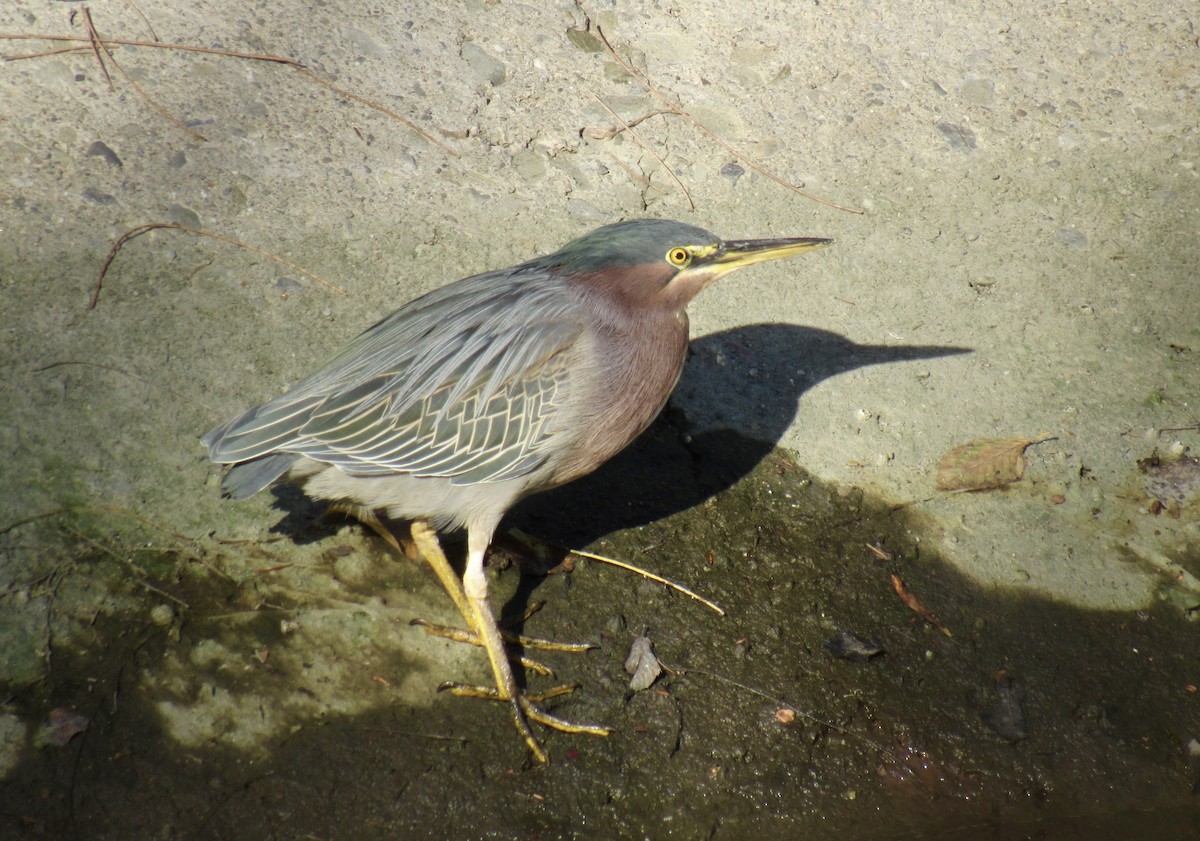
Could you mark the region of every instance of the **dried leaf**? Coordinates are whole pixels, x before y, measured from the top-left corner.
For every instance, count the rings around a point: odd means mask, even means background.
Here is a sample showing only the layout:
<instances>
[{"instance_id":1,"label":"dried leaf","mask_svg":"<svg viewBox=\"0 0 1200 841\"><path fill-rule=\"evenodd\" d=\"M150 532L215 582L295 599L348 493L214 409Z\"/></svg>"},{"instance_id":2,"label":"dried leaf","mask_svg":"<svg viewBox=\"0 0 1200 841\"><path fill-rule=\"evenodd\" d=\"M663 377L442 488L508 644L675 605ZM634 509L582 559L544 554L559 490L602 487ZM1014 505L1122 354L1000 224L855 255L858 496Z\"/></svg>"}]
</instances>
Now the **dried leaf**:
<instances>
[{"instance_id":1,"label":"dried leaf","mask_svg":"<svg viewBox=\"0 0 1200 841\"><path fill-rule=\"evenodd\" d=\"M1200 498L1200 458L1188 456L1184 456L1174 461L1166 462L1158 460L1148 464L1139 463L1146 475L1145 484L1146 490L1157 502L1171 510L1177 510Z\"/></svg>"},{"instance_id":2,"label":"dried leaf","mask_svg":"<svg viewBox=\"0 0 1200 841\"><path fill-rule=\"evenodd\" d=\"M919 601L916 596L909 592L901 579L893 573L891 580L894 590L906 606L936 627L948 637L952 636L951 632L939 618Z\"/></svg>"},{"instance_id":3,"label":"dried leaf","mask_svg":"<svg viewBox=\"0 0 1200 841\"><path fill-rule=\"evenodd\" d=\"M1015 742L1027 737L1026 721L1022 705L1025 696L1020 686L1005 672L1001 672L997 677L995 685L995 702L981 716L984 723L1006 741Z\"/></svg>"},{"instance_id":4,"label":"dried leaf","mask_svg":"<svg viewBox=\"0 0 1200 841\"><path fill-rule=\"evenodd\" d=\"M979 490L995 488L1017 481L1022 477L1025 469L1024 451L1031 445L1050 440L1053 436L1045 435L1034 439L1016 437L1004 439L980 439L956 447L944 455L938 465L936 481L939 488L945 490Z\"/></svg>"},{"instance_id":5,"label":"dried leaf","mask_svg":"<svg viewBox=\"0 0 1200 841\"><path fill-rule=\"evenodd\" d=\"M663 670L653 651L651 641L646 635L635 638L625 664L625 669L631 675L630 689L634 691L641 691L652 685Z\"/></svg>"},{"instance_id":6,"label":"dried leaf","mask_svg":"<svg viewBox=\"0 0 1200 841\"><path fill-rule=\"evenodd\" d=\"M50 712L45 723L41 727L35 737L35 743L40 747L52 746L57 747L65 746L72 738L88 728L89 721L85 716L65 708L57 708Z\"/></svg>"}]
</instances>

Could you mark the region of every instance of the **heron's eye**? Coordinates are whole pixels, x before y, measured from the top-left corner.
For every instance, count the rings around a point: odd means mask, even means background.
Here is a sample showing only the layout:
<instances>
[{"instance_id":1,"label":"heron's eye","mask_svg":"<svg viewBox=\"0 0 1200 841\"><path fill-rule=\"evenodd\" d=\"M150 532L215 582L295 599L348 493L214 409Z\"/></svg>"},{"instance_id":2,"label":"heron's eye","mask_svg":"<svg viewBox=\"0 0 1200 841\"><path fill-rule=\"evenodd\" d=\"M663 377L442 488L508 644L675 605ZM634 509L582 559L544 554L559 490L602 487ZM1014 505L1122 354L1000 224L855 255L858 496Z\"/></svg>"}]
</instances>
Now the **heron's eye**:
<instances>
[{"instance_id":1,"label":"heron's eye","mask_svg":"<svg viewBox=\"0 0 1200 841\"><path fill-rule=\"evenodd\" d=\"M690 262L691 256L690 252L686 249L681 247L675 247L670 250L667 255L667 259L673 266L682 267L686 265Z\"/></svg>"}]
</instances>

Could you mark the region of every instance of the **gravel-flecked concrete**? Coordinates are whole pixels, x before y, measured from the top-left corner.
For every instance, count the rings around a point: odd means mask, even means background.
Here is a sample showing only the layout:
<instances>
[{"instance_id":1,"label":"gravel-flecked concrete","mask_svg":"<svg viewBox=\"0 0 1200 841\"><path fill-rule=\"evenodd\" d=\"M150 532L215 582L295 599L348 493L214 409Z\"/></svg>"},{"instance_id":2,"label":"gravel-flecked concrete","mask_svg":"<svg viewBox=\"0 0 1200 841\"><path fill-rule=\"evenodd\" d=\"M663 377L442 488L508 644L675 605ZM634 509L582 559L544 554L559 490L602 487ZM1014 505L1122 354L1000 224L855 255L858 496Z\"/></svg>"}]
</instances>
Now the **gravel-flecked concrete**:
<instances>
[{"instance_id":1,"label":"gravel-flecked concrete","mask_svg":"<svg viewBox=\"0 0 1200 841\"><path fill-rule=\"evenodd\" d=\"M691 308L696 351L672 404L670 429L686 444L724 431L783 447L820 482L900 507L911 539L980 591L1121 617L1151 615L1195 635L1186 619L1200 601L1200 482L1187 451L1200 449L1200 214L1200 55L1195 8L1185 3L676 3L274 3L270 8L203 0L163 8L94 2L89 11L100 36L287 57L345 92L328 89L289 64L144 46L112 47L108 82L87 43L4 40L6 57L75 46L79 49L0 64L0 453L0 632L5 636L2 683L26 688L45 678L57 647L88 637L88 621L138 608L147 589L124 590L125 574L59 587L62 569L96 553L137 565L139 552L213 557L237 540L268 554L241 570L292 563L325 577L330 541L260 543L280 518L269 495L236 506L218 500L219 471L207 462L198 436L241 409L285 389L346 340L409 298L461 276L522 261L608 221L643 216L678 218L731 238L795 235L835 237L835 248L742 272L704 293ZM1025 478L1003 490L945 495L933 482L940 456L967 440L1054 435L1028 450ZM30 0L0 6L0 34L87 35L80 6ZM616 133L609 108L631 123L665 105L604 50L597 25L624 58L746 159L739 159L679 115L658 114ZM146 223L173 223L225 236L286 258L290 266L220 240L159 228L128 241L113 260L94 309L87 309L108 249L123 232ZM855 212L823 206L761 175L757 166ZM447 674L422 674L411 687L420 695ZM358 97L402 115L432 140ZM418 601L444 610L434 591Z\"/></svg>"}]
</instances>

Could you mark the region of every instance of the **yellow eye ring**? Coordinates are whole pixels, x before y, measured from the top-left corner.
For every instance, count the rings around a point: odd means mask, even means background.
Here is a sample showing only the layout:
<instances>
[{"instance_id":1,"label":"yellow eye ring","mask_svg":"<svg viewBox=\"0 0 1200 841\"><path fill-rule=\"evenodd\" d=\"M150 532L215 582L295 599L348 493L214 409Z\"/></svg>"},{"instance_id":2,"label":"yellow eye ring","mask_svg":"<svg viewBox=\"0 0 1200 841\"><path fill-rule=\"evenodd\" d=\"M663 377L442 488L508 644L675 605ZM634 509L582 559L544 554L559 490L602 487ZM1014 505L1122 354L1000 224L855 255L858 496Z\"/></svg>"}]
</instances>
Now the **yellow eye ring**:
<instances>
[{"instance_id":1,"label":"yellow eye ring","mask_svg":"<svg viewBox=\"0 0 1200 841\"><path fill-rule=\"evenodd\" d=\"M685 266L691 260L691 255L689 251L682 247L674 247L667 252L667 260L673 265L679 267Z\"/></svg>"}]
</instances>

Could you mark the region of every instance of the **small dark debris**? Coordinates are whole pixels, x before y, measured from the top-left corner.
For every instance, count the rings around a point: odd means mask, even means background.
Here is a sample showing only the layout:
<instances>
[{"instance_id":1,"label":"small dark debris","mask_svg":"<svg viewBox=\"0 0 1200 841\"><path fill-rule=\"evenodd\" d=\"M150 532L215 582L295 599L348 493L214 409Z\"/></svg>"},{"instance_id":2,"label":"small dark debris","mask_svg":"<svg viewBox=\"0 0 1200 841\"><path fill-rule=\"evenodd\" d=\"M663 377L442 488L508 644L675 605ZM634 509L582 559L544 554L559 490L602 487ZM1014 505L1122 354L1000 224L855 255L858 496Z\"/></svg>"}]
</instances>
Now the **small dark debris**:
<instances>
[{"instance_id":1,"label":"small dark debris","mask_svg":"<svg viewBox=\"0 0 1200 841\"><path fill-rule=\"evenodd\" d=\"M973 150L977 146L975 133L970 129L946 122L938 122L935 127L945 138L953 149L964 150Z\"/></svg>"},{"instance_id":2,"label":"small dark debris","mask_svg":"<svg viewBox=\"0 0 1200 841\"><path fill-rule=\"evenodd\" d=\"M104 192L94 187L89 186L82 191L82 197L87 200L100 205L109 205L116 204L117 200L113 195Z\"/></svg>"},{"instance_id":3,"label":"small dark debris","mask_svg":"<svg viewBox=\"0 0 1200 841\"><path fill-rule=\"evenodd\" d=\"M994 688L996 699L991 708L982 714L982 721L1000 737L1010 742L1019 741L1027 737L1025 716L1021 705L1026 695L1013 678L1006 672L1001 672L997 677Z\"/></svg>"},{"instance_id":4,"label":"small dark debris","mask_svg":"<svg viewBox=\"0 0 1200 841\"><path fill-rule=\"evenodd\" d=\"M838 635L827 641L825 646L835 657L853 662L865 662L879 654L885 653L885 649L875 641L864 640L847 631L841 631Z\"/></svg>"},{"instance_id":5,"label":"small dark debris","mask_svg":"<svg viewBox=\"0 0 1200 841\"><path fill-rule=\"evenodd\" d=\"M123 163L119 156L108 146L101 141L97 140L90 144L86 151L87 156L102 157L109 164L118 167L123 167Z\"/></svg>"},{"instance_id":6,"label":"small dark debris","mask_svg":"<svg viewBox=\"0 0 1200 841\"><path fill-rule=\"evenodd\" d=\"M58 707L50 712L47 720L39 730L34 742L39 746L63 747L74 737L88 728L89 721L86 717L72 710Z\"/></svg>"},{"instance_id":7,"label":"small dark debris","mask_svg":"<svg viewBox=\"0 0 1200 841\"><path fill-rule=\"evenodd\" d=\"M487 561L489 566L502 571L516 564L522 574L537 577L559 574L568 574L574 571L576 560L569 550L540 540L527 540L512 534L504 534L494 540L488 552Z\"/></svg>"},{"instance_id":8,"label":"small dark debris","mask_svg":"<svg viewBox=\"0 0 1200 841\"><path fill-rule=\"evenodd\" d=\"M1150 458L1137 462L1146 475L1145 486L1148 493L1169 510L1177 510L1200 498L1200 457L1185 456L1170 462L1164 461L1155 455Z\"/></svg>"}]
</instances>

